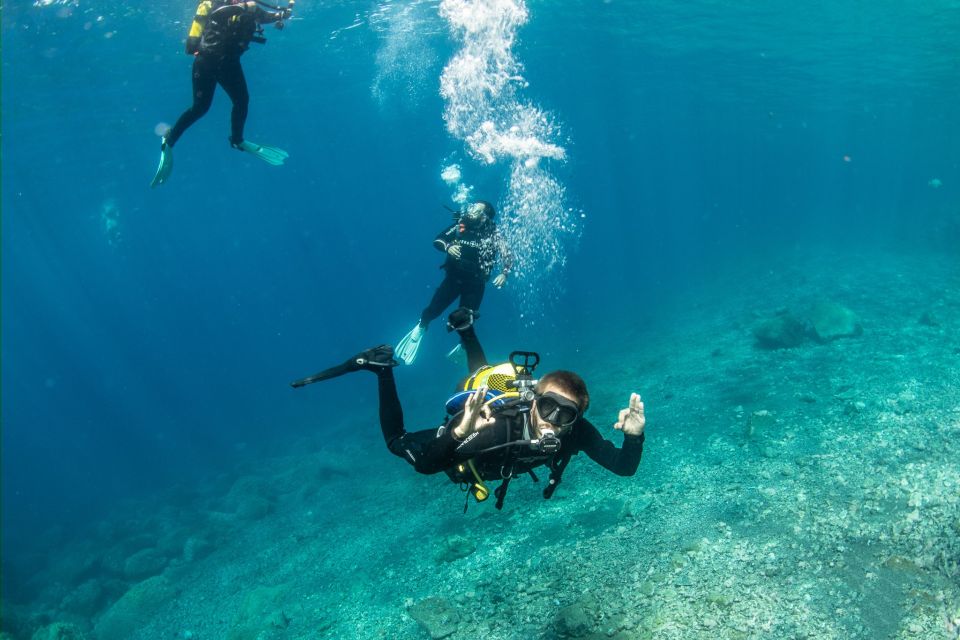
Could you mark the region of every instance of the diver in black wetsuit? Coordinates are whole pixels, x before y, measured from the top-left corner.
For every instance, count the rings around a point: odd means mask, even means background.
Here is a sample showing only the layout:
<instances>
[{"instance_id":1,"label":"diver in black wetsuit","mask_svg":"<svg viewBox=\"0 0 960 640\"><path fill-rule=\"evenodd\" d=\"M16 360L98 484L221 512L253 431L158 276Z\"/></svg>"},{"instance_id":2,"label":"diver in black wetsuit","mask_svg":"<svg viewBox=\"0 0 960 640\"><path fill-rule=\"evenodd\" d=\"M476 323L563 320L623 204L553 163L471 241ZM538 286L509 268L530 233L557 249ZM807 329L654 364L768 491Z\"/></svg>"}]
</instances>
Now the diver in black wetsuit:
<instances>
[{"instance_id":1,"label":"diver in black wetsuit","mask_svg":"<svg viewBox=\"0 0 960 640\"><path fill-rule=\"evenodd\" d=\"M416 357L422 337L431 322L438 317L459 297L459 306L478 311L485 291L486 284L498 259L502 265L501 272L495 276L492 283L498 289L505 285L512 263L512 255L498 231L494 220L496 212L492 205L485 201L475 201L458 213L454 223L439 233L433 241L433 247L445 253L445 261L441 268L445 270L445 276L421 315L417 325L397 344L397 357L406 364L412 364Z\"/></svg>"},{"instance_id":2,"label":"diver in black wetsuit","mask_svg":"<svg viewBox=\"0 0 960 640\"><path fill-rule=\"evenodd\" d=\"M250 42L265 42L262 32L261 24L274 23L280 29L291 14L293 1L285 8L274 7L276 11L263 10L258 0L203 0L199 4L186 43L186 54L195 56L192 71L193 103L180 117L162 139L160 164L151 187L165 183L172 171L172 148L188 128L207 113L211 105L217 84L223 87L232 102L230 143L234 148L251 153L270 164L280 165L289 155L281 149L259 145L244 140L244 126L248 111L249 95L240 57L249 47Z\"/></svg>"},{"instance_id":3,"label":"diver in black wetsuit","mask_svg":"<svg viewBox=\"0 0 960 640\"><path fill-rule=\"evenodd\" d=\"M549 481L543 492L545 498L551 498L572 455L582 452L605 468L621 476L632 476L637 470L643 450L645 419L643 402L638 394L632 393L628 407L621 410L614 428L624 433L624 443L619 449L582 416L589 404L589 396L585 383L576 373L555 370L535 382L530 374L540 359L511 363L517 379L505 385L520 391L499 396L492 392L507 365L489 367L473 327L473 312L461 307L450 315L448 328L457 330L468 357L468 366L473 373L464 386L462 407L441 428L407 432L393 374L396 364L391 346L385 345L365 351L341 365L291 384L297 387L363 369L375 372L378 378L380 423L386 445L393 454L404 459L420 473L432 474L444 471L457 483L467 486L479 502L490 495L484 481L504 480L494 493L500 509L511 477L527 473L537 480L533 470L546 465L550 471ZM537 354L516 352L525 358ZM501 400L508 395L515 395L517 399Z\"/></svg>"}]
</instances>

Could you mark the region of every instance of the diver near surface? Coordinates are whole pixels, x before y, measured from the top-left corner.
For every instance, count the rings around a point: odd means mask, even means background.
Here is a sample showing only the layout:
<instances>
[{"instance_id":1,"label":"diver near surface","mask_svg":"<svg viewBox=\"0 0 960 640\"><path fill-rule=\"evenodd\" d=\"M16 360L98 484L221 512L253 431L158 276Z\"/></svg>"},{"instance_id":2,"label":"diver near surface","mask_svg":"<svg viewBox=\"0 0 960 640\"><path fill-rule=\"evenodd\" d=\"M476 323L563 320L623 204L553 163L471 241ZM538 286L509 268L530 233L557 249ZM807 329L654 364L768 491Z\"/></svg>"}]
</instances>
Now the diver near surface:
<instances>
[{"instance_id":1,"label":"diver near surface","mask_svg":"<svg viewBox=\"0 0 960 640\"><path fill-rule=\"evenodd\" d=\"M284 8L267 5L260 0L202 0L199 4L186 43L186 54L194 56L192 71L193 103L178 119L162 138L160 163L150 187L160 186L168 180L173 168L172 149L186 130L208 112L217 84L224 88L232 103L230 144L236 149L250 153L271 165L281 165L289 155L281 149L259 145L244 139L244 125L248 114L249 94L240 58L252 42L266 43L261 24L273 23L280 30L292 13L293 0ZM270 7L270 12L260 6Z\"/></svg>"},{"instance_id":2,"label":"diver near surface","mask_svg":"<svg viewBox=\"0 0 960 640\"><path fill-rule=\"evenodd\" d=\"M490 203L482 200L473 202L461 211L455 212L456 216L452 225L440 232L433 241L433 246L446 255L442 267L446 274L427 306L422 312L417 325L398 343L396 351L398 359L408 365L414 362L423 336L431 322L438 317L459 297L459 306L478 311L492 270L498 258L502 264L502 271L493 278L493 285L499 289L505 285L512 263L512 256L506 244L498 232L495 221L496 211ZM455 347L451 355L459 350Z\"/></svg>"},{"instance_id":3,"label":"diver near surface","mask_svg":"<svg viewBox=\"0 0 960 640\"><path fill-rule=\"evenodd\" d=\"M291 384L296 388L362 369L376 373L378 379L380 424L387 449L425 475L444 471L454 482L466 487L479 502L490 496L485 481L502 480L495 492L497 510L501 507L511 478L527 473L538 482L534 469L547 465L550 475L542 496L551 498L571 457L581 452L618 476L634 476L642 456L645 424L644 405L638 393L631 394L628 406L620 411L614 428L624 433L623 444L619 449L582 416L589 405L589 392L581 377L570 371L554 371L535 381L531 376L540 358L532 352L513 352L510 363L490 367L472 325L474 314L463 306L449 315L448 329L458 331L473 374L467 378L462 390L446 403L450 418L438 429L407 432L392 370L398 364L388 344L367 350L337 366Z\"/></svg>"}]
</instances>

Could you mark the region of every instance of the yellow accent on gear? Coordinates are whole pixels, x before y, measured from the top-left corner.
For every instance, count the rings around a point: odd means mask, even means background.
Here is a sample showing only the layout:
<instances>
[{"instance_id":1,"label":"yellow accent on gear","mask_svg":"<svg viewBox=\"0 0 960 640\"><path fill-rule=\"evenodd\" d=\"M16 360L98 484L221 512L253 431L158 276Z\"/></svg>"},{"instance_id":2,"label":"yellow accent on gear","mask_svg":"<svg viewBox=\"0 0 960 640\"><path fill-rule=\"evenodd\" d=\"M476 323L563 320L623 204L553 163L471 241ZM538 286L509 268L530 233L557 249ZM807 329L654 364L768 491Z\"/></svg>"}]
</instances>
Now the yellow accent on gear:
<instances>
[{"instance_id":1,"label":"yellow accent on gear","mask_svg":"<svg viewBox=\"0 0 960 640\"><path fill-rule=\"evenodd\" d=\"M514 390L507 386L507 383L516 379L516 373L512 364L508 363L504 363L496 366L484 366L479 369L464 382L463 390L474 390L482 386L486 386L490 389L504 393Z\"/></svg>"},{"instance_id":2,"label":"yellow accent on gear","mask_svg":"<svg viewBox=\"0 0 960 640\"><path fill-rule=\"evenodd\" d=\"M476 480L471 487L471 491L476 500L479 502L485 501L489 496L489 490L483 482L474 464L473 459L469 459L467 464L473 475Z\"/></svg>"},{"instance_id":3,"label":"yellow accent on gear","mask_svg":"<svg viewBox=\"0 0 960 640\"><path fill-rule=\"evenodd\" d=\"M192 23L188 37L193 38L198 38L203 34L205 20L201 20L208 16L212 7L212 2L209 0L205 0L198 5L195 17Z\"/></svg>"}]
</instances>

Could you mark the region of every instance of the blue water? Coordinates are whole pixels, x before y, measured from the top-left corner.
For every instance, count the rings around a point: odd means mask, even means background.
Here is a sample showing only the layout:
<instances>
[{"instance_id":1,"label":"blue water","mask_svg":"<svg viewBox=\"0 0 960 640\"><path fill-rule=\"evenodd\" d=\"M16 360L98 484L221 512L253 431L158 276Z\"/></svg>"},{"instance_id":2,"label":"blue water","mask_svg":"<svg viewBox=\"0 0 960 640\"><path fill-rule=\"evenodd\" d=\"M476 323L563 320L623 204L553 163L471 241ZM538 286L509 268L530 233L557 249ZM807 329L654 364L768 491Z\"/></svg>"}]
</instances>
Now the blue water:
<instances>
[{"instance_id":1,"label":"blue water","mask_svg":"<svg viewBox=\"0 0 960 640\"><path fill-rule=\"evenodd\" d=\"M189 61L181 45L194 8L189 2L117 3L81 1L44 6L9 2L3 10L3 562L16 558L53 526L66 530L94 522L123 498L137 499L178 483L189 486L298 435L321 432L372 400L366 381L345 380L338 393L293 393L286 384L375 343L395 341L412 326L440 276L430 240L446 223L454 191L439 176L451 160L459 163L476 196L496 202L508 216L509 160L484 165L445 129L439 75L460 46L433 2L300 2L293 21L242 58L252 97L246 136L290 151L289 163L278 170L228 146L229 100L219 90L212 110L181 139L170 184L150 190L162 123L171 124L189 103ZM567 159L540 162L565 190L563 201L577 227L550 255L566 263L552 268L542 254L531 259L512 288L486 294L481 327L492 350L527 344L569 363L581 345L616 342L616 336L590 336L591 327L614 316L647 313L724 262L810 246L895 248L956 254L960 183L960 4L954 0L911 2L532 1L513 48L524 78L518 97L550 114ZM416 366L404 372L406 387L442 394L459 371L441 357L453 343L437 322ZM414 419L433 420L437 409L413 404L406 410ZM520 230L535 239L540 229L532 223Z\"/></svg>"}]
</instances>

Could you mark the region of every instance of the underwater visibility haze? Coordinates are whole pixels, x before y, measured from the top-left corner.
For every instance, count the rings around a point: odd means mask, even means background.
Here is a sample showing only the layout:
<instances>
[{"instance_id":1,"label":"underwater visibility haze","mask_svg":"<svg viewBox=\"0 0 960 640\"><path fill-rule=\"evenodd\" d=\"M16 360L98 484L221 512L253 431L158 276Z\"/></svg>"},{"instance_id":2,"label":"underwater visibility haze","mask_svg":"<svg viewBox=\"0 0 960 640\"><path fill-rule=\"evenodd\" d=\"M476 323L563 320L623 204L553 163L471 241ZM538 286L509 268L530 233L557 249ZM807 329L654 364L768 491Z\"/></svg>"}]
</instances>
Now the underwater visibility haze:
<instances>
[{"instance_id":1,"label":"underwater visibility haze","mask_svg":"<svg viewBox=\"0 0 960 640\"><path fill-rule=\"evenodd\" d=\"M231 99L218 86L210 110L177 139L169 177L151 189L164 137L191 102L192 58L183 51L198 5L187 1L20 0L2 7L2 640L307 639L960 638L960 2L580 0L302 0L240 58L250 96L245 140L286 151L281 167L231 145ZM499 245L474 328L492 363L519 349L540 353L538 375L561 368L582 374L591 395L586 417L613 446L631 448L614 426L636 392L645 404L644 453L635 474L614 472L583 447L549 501L527 475L516 477L501 510L473 499L444 474L420 475L384 447L375 381L366 371L294 390L289 383L410 332L445 275L433 240L479 201L493 204ZM466 365L447 355L459 337L444 326L453 303L423 333L414 362L393 368L408 430L436 429Z\"/></svg>"}]
</instances>

